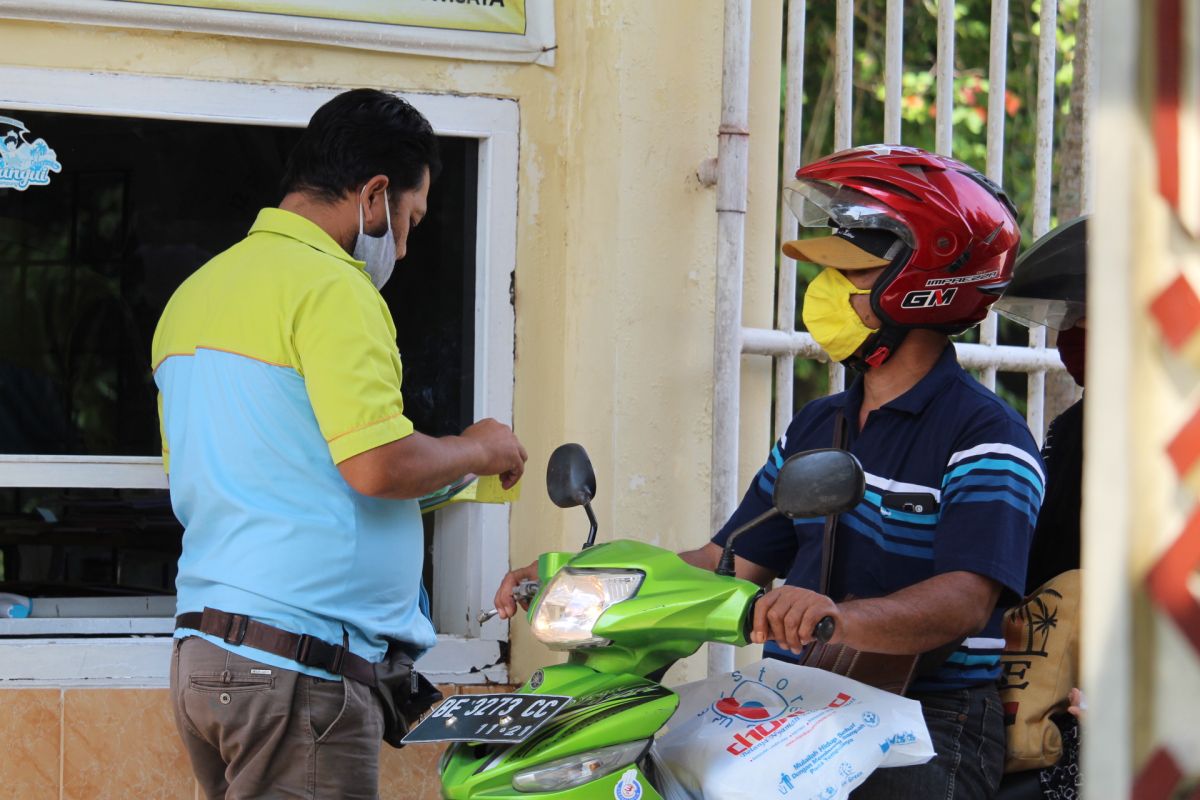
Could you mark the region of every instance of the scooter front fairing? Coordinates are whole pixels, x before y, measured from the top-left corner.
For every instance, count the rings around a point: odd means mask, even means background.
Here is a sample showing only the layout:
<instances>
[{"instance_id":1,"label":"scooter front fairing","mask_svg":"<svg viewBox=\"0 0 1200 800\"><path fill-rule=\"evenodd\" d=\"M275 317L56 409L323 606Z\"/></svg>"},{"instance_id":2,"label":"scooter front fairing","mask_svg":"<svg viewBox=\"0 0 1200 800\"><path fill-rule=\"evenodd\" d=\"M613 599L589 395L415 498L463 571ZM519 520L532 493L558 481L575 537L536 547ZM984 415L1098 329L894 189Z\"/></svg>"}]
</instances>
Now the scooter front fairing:
<instances>
[{"instance_id":1,"label":"scooter front fairing","mask_svg":"<svg viewBox=\"0 0 1200 800\"><path fill-rule=\"evenodd\" d=\"M662 685L633 675L601 673L582 665L564 664L542 668L519 692L571 696L575 700L528 739L518 744L486 744L456 743L449 748L441 764L443 796L455 800L547 799L580 800L620 799L661 800L639 765L645 749L603 776L570 788L541 791L517 790L512 783L515 776L565 758L620 745L649 740L672 715L678 704L678 696Z\"/></svg>"}]
</instances>

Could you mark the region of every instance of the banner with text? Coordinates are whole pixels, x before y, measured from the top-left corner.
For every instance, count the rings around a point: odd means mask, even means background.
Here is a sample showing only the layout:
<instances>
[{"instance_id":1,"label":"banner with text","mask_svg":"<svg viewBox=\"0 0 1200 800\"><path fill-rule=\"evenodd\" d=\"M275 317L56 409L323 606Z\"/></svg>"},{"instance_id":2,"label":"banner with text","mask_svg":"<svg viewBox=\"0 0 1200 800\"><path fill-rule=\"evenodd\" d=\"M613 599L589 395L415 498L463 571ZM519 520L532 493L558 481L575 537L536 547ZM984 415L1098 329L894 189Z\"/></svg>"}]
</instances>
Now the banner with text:
<instances>
[{"instance_id":1,"label":"banner with text","mask_svg":"<svg viewBox=\"0 0 1200 800\"><path fill-rule=\"evenodd\" d=\"M135 28L143 28L314 43L371 50L414 53L447 58L535 63L552 67L555 47L554 0L42 0L37 4L0 0L0 17Z\"/></svg>"},{"instance_id":2,"label":"banner with text","mask_svg":"<svg viewBox=\"0 0 1200 800\"><path fill-rule=\"evenodd\" d=\"M251 12L301 17L466 31L524 35L526 31L525 0L153 0L125 0L147 4L179 6L217 10Z\"/></svg>"}]
</instances>

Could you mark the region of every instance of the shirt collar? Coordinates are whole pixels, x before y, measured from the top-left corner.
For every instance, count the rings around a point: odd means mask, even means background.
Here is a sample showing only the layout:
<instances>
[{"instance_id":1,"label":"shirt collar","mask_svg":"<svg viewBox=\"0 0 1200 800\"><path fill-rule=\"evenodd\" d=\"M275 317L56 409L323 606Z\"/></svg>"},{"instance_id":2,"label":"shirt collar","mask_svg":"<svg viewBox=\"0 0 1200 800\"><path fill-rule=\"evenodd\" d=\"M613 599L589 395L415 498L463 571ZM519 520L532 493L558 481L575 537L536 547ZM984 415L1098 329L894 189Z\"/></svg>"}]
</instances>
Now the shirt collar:
<instances>
[{"instance_id":1,"label":"shirt collar","mask_svg":"<svg viewBox=\"0 0 1200 800\"><path fill-rule=\"evenodd\" d=\"M947 385L962 370L957 361L954 345L950 343L946 347L933 367L919 382L899 397L887 403L882 407L916 415L922 412L934 398L941 394Z\"/></svg>"},{"instance_id":2,"label":"shirt collar","mask_svg":"<svg viewBox=\"0 0 1200 800\"><path fill-rule=\"evenodd\" d=\"M863 395L863 378L862 374L857 374L852 384L845 390L831 397L831 403L833 407L845 409L856 413L861 406Z\"/></svg>"},{"instance_id":3,"label":"shirt collar","mask_svg":"<svg viewBox=\"0 0 1200 800\"><path fill-rule=\"evenodd\" d=\"M365 272L365 263L353 258L324 230L312 221L296 213L279 208L269 207L261 209L249 233L268 232L292 238L321 252L353 265Z\"/></svg>"},{"instance_id":4,"label":"shirt collar","mask_svg":"<svg viewBox=\"0 0 1200 800\"><path fill-rule=\"evenodd\" d=\"M905 393L882 406L883 409L895 410L914 415L921 413L933 398L941 394L946 385L962 370L957 361L955 349L951 342L944 350L929 372L916 384ZM863 376L859 375L852 385L845 391L832 397L832 406L845 409L848 414L857 414L862 405L863 395Z\"/></svg>"}]
</instances>

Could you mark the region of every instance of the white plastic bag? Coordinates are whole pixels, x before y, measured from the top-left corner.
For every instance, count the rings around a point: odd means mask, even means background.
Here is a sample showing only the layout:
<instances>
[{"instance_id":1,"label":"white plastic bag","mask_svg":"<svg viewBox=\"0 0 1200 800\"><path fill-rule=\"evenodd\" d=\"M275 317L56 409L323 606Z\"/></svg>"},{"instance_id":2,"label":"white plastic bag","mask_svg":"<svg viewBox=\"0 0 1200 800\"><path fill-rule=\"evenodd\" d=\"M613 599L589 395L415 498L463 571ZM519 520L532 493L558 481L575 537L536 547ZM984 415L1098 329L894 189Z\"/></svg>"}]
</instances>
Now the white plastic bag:
<instances>
[{"instance_id":1,"label":"white plastic bag","mask_svg":"<svg viewBox=\"0 0 1200 800\"><path fill-rule=\"evenodd\" d=\"M670 774L671 800L759 800L766 797L844 799L878 767L899 767L924 763L935 756L919 703L826 671L765 658L739 671L676 687L681 701L675 714L658 734L651 753L659 766Z\"/></svg>"}]
</instances>

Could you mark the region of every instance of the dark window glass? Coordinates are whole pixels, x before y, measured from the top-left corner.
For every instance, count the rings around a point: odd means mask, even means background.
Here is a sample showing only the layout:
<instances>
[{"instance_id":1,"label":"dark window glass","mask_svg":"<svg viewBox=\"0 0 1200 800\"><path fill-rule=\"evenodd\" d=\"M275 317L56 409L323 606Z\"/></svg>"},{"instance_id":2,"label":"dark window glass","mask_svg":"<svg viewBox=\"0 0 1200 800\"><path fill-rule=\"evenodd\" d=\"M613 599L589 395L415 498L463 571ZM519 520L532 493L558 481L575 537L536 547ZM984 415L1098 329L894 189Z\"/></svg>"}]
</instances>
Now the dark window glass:
<instances>
[{"instance_id":1,"label":"dark window glass","mask_svg":"<svg viewBox=\"0 0 1200 800\"><path fill-rule=\"evenodd\" d=\"M473 421L474 391L475 249L478 140L443 137L440 141L444 170L430 191L428 215L409 236L407 256L398 265L382 291L396 323L398 344L404 368L403 387L406 413L419 431L431 435L457 434Z\"/></svg>"},{"instance_id":2,"label":"dark window glass","mask_svg":"<svg viewBox=\"0 0 1200 800\"><path fill-rule=\"evenodd\" d=\"M20 121L25 142L44 140L62 166L47 185L0 189L0 454L160 455L155 388L149 366L151 339L159 316L175 287L210 258L243 238L260 208L279 203L278 183L288 151L300 133L299 129L0 110L0 117ZM457 433L472 420L477 142L471 139L442 138L443 172L430 191L428 216L410 235L407 254L383 292L396 322L403 362L406 411L419 431L435 435ZM166 493L100 489L22 490L0 488L0 591L43 594L172 593L180 530L171 513Z\"/></svg>"},{"instance_id":3,"label":"dark window glass","mask_svg":"<svg viewBox=\"0 0 1200 800\"><path fill-rule=\"evenodd\" d=\"M154 383L148 368L152 333L169 295L195 268L244 237L259 208L279 202L277 185L286 155L299 133L297 129L11 111L0 109L0 117L16 118L28 128L28 140L44 139L63 168L47 185L0 189L0 453L159 455ZM383 292L395 316L405 367L406 404L417 429L433 434L457 433L469 420L472 400L475 186L477 143L473 140L443 138L444 174L431 191L428 218L410 235L409 254Z\"/></svg>"},{"instance_id":4,"label":"dark window glass","mask_svg":"<svg viewBox=\"0 0 1200 800\"><path fill-rule=\"evenodd\" d=\"M0 489L0 591L29 597L106 596L173 594L177 560L180 553L182 530L171 509L167 492L159 490L59 489Z\"/></svg>"}]
</instances>

